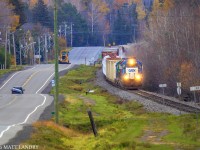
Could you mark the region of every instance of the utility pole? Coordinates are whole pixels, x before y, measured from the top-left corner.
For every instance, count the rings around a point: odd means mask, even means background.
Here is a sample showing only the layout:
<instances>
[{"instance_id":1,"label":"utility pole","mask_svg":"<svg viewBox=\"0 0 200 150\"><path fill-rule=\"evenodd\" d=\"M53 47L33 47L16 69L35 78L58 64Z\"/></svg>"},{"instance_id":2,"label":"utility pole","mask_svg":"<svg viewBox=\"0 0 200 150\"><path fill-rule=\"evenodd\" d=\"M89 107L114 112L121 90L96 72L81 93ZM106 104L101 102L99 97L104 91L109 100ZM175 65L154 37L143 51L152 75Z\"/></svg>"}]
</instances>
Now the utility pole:
<instances>
[{"instance_id":1,"label":"utility pole","mask_svg":"<svg viewBox=\"0 0 200 150\"><path fill-rule=\"evenodd\" d=\"M91 17L92 21L92 34L93 36L94 28L94 11L93 6L94 8L93 4L94 5L92 1L92 14L91 15L92 19Z\"/></svg>"},{"instance_id":2,"label":"utility pole","mask_svg":"<svg viewBox=\"0 0 200 150\"><path fill-rule=\"evenodd\" d=\"M73 25L71 21L71 47L73 47Z\"/></svg>"},{"instance_id":3,"label":"utility pole","mask_svg":"<svg viewBox=\"0 0 200 150\"><path fill-rule=\"evenodd\" d=\"M66 31L67 27L66 22L64 22L65 32L65 41L67 41L67 36L66 33L67 35Z\"/></svg>"},{"instance_id":4,"label":"utility pole","mask_svg":"<svg viewBox=\"0 0 200 150\"><path fill-rule=\"evenodd\" d=\"M21 47L22 49L21 41L19 41L20 47L20 65L22 65L22 60L21 53L22 55L22 51Z\"/></svg>"},{"instance_id":5,"label":"utility pole","mask_svg":"<svg viewBox=\"0 0 200 150\"><path fill-rule=\"evenodd\" d=\"M51 35L49 33L48 40L48 46L50 57L51 61L52 59L52 55L51 42Z\"/></svg>"},{"instance_id":6,"label":"utility pole","mask_svg":"<svg viewBox=\"0 0 200 150\"><path fill-rule=\"evenodd\" d=\"M62 28L60 24L59 26L59 34L60 38L62 34Z\"/></svg>"},{"instance_id":7,"label":"utility pole","mask_svg":"<svg viewBox=\"0 0 200 150\"><path fill-rule=\"evenodd\" d=\"M37 42L33 42L33 54L34 52L33 57L33 65L35 65L35 43Z\"/></svg>"},{"instance_id":8,"label":"utility pole","mask_svg":"<svg viewBox=\"0 0 200 150\"><path fill-rule=\"evenodd\" d=\"M39 53L39 62L38 62L40 65L40 55L41 57L40 53L41 49L40 48L40 37L38 37L38 41Z\"/></svg>"},{"instance_id":9,"label":"utility pole","mask_svg":"<svg viewBox=\"0 0 200 150\"><path fill-rule=\"evenodd\" d=\"M14 63L16 69L16 52L15 43L15 39L14 32L12 33L13 37L13 44L14 56Z\"/></svg>"},{"instance_id":10,"label":"utility pole","mask_svg":"<svg viewBox=\"0 0 200 150\"><path fill-rule=\"evenodd\" d=\"M9 54L11 54L11 50L10 43L10 33L9 35L8 44Z\"/></svg>"},{"instance_id":11,"label":"utility pole","mask_svg":"<svg viewBox=\"0 0 200 150\"><path fill-rule=\"evenodd\" d=\"M54 43L55 59L55 95L54 99L55 111L55 121L58 125L59 121L58 106L58 99L59 85L58 87L59 83L58 70L58 39L57 35L58 37L57 24L57 0L54 0Z\"/></svg>"},{"instance_id":12,"label":"utility pole","mask_svg":"<svg viewBox=\"0 0 200 150\"><path fill-rule=\"evenodd\" d=\"M7 37L8 39L7 34L7 26L6 29L6 35L5 48L5 65L4 63L5 67L4 67L6 70L7 66Z\"/></svg>"},{"instance_id":13,"label":"utility pole","mask_svg":"<svg viewBox=\"0 0 200 150\"><path fill-rule=\"evenodd\" d=\"M47 51L48 53L47 44L47 35L45 33L45 60L47 65L48 63L48 54Z\"/></svg>"}]
</instances>

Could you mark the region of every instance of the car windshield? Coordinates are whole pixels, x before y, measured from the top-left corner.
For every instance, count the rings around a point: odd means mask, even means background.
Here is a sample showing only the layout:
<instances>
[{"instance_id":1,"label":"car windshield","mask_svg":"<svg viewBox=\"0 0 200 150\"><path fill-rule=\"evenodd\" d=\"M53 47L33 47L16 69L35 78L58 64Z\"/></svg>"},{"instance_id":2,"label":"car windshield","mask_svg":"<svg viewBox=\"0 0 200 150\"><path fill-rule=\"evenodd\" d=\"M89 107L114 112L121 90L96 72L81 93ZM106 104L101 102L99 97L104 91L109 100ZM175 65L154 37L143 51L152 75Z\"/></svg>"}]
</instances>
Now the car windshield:
<instances>
[{"instance_id":1,"label":"car windshield","mask_svg":"<svg viewBox=\"0 0 200 150\"><path fill-rule=\"evenodd\" d=\"M24 88L20 87L13 87L13 88L22 90Z\"/></svg>"}]
</instances>

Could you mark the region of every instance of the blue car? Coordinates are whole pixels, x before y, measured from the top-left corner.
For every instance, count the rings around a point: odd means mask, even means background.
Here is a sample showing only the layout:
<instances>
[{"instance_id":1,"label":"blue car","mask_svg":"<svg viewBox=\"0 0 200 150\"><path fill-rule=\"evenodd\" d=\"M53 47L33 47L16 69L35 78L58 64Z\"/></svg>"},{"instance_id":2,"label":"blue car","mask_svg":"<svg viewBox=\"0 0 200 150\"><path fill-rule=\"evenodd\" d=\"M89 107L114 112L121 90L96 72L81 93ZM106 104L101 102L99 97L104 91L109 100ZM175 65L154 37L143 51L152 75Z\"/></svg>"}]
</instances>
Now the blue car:
<instances>
[{"instance_id":1,"label":"blue car","mask_svg":"<svg viewBox=\"0 0 200 150\"><path fill-rule=\"evenodd\" d=\"M13 87L11 90L12 94L23 94L25 90L26 89L24 89L21 87Z\"/></svg>"}]
</instances>

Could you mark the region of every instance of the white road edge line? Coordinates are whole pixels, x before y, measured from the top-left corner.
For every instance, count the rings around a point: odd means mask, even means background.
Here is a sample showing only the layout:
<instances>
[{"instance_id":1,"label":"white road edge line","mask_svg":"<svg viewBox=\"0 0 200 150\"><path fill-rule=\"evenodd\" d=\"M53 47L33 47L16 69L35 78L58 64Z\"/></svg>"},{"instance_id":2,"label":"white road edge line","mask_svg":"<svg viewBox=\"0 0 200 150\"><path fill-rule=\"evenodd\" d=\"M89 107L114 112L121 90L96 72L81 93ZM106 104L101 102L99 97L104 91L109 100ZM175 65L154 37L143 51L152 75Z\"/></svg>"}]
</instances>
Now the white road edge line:
<instances>
[{"instance_id":1,"label":"white road edge line","mask_svg":"<svg viewBox=\"0 0 200 150\"><path fill-rule=\"evenodd\" d=\"M0 90L11 80L14 76L23 71L19 71L17 72L8 79L2 86L1 88L0 86ZM33 68L27 70L31 70L35 68L34 66Z\"/></svg>"},{"instance_id":2,"label":"white road edge line","mask_svg":"<svg viewBox=\"0 0 200 150\"><path fill-rule=\"evenodd\" d=\"M45 96L41 94L40 95L44 97L44 99L42 103L42 104L39 105L29 114L28 115L24 121L24 122L19 123L8 126L6 129L1 132L0 137L1 139L3 135L6 131L7 131L12 127L14 127L18 125L22 125L22 124L26 123L30 116L35 112L36 112L36 111L39 107L44 105L46 101L46 96Z\"/></svg>"},{"instance_id":3,"label":"white road edge line","mask_svg":"<svg viewBox=\"0 0 200 150\"><path fill-rule=\"evenodd\" d=\"M53 72L46 81L39 89L36 93L36 94L45 86L48 81L49 83L50 78L55 74ZM69 66L61 70L59 70L59 72L67 69L72 66L71 65L71 63Z\"/></svg>"},{"instance_id":4,"label":"white road edge line","mask_svg":"<svg viewBox=\"0 0 200 150\"><path fill-rule=\"evenodd\" d=\"M46 101L46 96L42 94L39 94L44 97L44 99L42 103L43 104L38 105L31 113L27 115L26 120L25 118L24 122L19 123L11 125L10 125L4 130L0 133L0 138L2 138L4 133L10 129L12 127L16 127L14 126L25 124L29 118L39 107L44 105ZM42 86L36 93L37 94L45 85L54 74L55 73L51 74L50 76ZM67 69L72 65L70 64L69 66L59 71L59 72Z\"/></svg>"}]
</instances>

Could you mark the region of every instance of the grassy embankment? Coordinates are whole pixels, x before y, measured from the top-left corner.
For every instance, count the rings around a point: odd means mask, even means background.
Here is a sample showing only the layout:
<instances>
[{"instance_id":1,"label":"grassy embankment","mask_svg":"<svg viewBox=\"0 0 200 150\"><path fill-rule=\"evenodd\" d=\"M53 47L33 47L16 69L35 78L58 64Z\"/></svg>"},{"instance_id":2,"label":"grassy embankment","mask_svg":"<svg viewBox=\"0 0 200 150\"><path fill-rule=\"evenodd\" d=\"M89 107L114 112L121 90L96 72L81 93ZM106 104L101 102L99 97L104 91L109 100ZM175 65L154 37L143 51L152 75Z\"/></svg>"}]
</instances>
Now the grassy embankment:
<instances>
[{"instance_id":1,"label":"grassy embankment","mask_svg":"<svg viewBox=\"0 0 200 150\"><path fill-rule=\"evenodd\" d=\"M5 74L12 72L21 70L22 68L22 66L17 66L16 68L13 66L11 66L10 69L8 69L0 70L0 77L1 77Z\"/></svg>"},{"instance_id":2,"label":"grassy embankment","mask_svg":"<svg viewBox=\"0 0 200 150\"><path fill-rule=\"evenodd\" d=\"M32 135L30 139L21 144L34 144L39 145L39 149L46 150L65 150L69 149L82 150L104 150L112 149L115 150L129 149L146 150L164 150L183 149L192 150L200 148L200 127L197 131L196 124L195 115L186 115L176 116L168 114L154 113L146 112L141 105L133 101L127 102L119 98L108 93L104 90L94 85L95 75L96 68L92 67L81 66L81 67L75 70L71 71L60 80L60 93L65 95L65 101L60 104L59 108L60 124L56 125L53 117L51 121L39 122L34 124L35 131ZM94 119L98 130L98 136L94 138L87 112L88 109L92 110ZM86 95L84 92L88 89L92 89L96 92Z\"/></svg>"}]
</instances>

